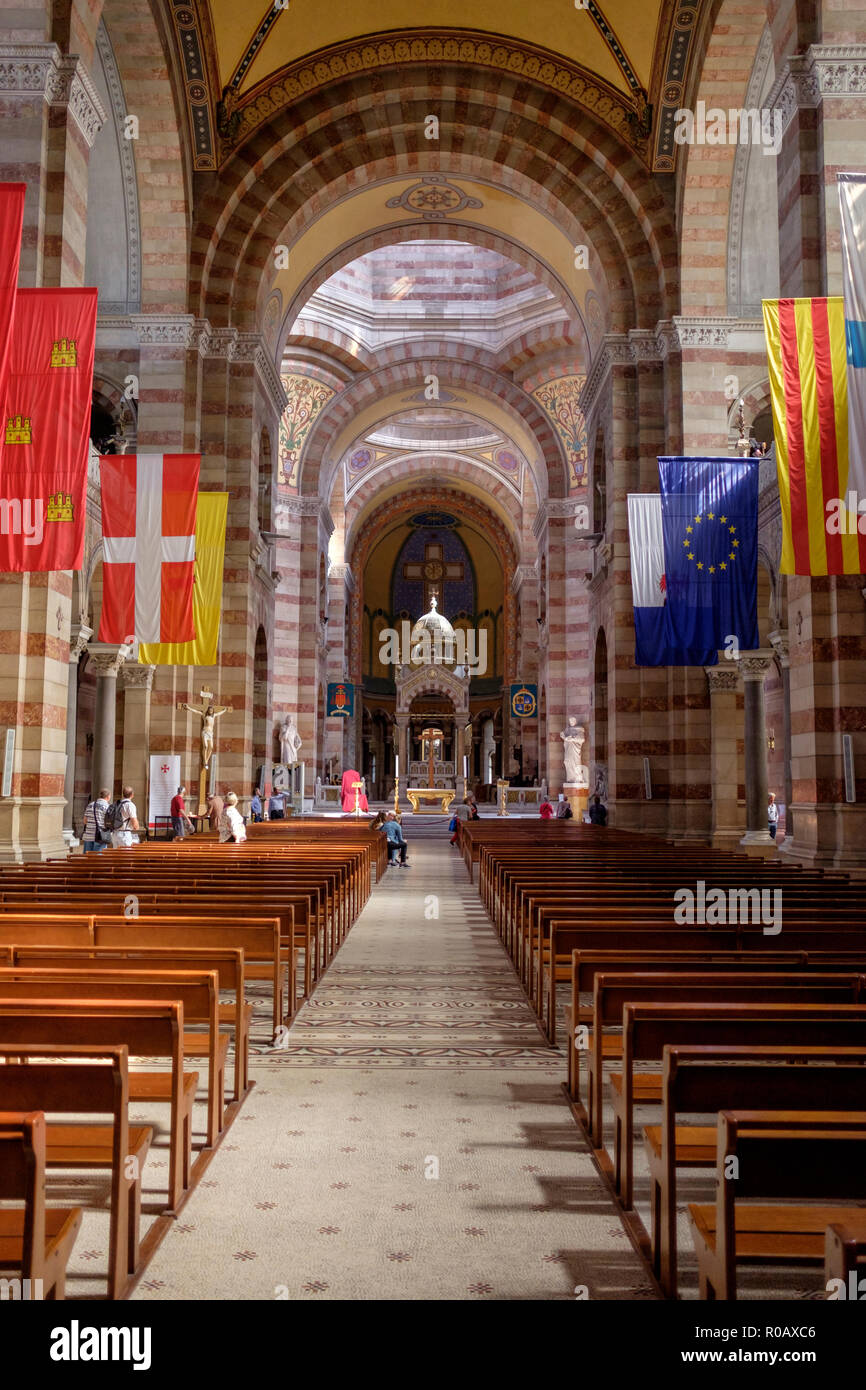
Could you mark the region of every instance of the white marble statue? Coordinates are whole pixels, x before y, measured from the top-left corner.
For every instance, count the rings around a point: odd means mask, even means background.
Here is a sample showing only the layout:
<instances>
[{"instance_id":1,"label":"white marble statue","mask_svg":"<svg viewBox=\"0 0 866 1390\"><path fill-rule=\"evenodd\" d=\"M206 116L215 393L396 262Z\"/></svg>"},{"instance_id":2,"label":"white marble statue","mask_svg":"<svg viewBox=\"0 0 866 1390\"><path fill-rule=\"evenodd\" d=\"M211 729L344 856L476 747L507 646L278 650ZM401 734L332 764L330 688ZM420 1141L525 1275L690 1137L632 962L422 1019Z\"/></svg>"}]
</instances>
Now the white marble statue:
<instances>
[{"instance_id":1,"label":"white marble statue","mask_svg":"<svg viewBox=\"0 0 866 1390\"><path fill-rule=\"evenodd\" d=\"M296 724L291 716L287 716L279 731L281 758L282 763L288 766L293 766L298 760L298 753L302 742Z\"/></svg>"},{"instance_id":2,"label":"white marble statue","mask_svg":"<svg viewBox=\"0 0 866 1390\"><path fill-rule=\"evenodd\" d=\"M582 750L586 735L584 726L577 724L576 717L570 716L568 722L568 726L560 735L564 745L564 753L566 776L566 785L578 787L588 787L588 769L582 764L581 757Z\"/></svg>"}]
</instances>

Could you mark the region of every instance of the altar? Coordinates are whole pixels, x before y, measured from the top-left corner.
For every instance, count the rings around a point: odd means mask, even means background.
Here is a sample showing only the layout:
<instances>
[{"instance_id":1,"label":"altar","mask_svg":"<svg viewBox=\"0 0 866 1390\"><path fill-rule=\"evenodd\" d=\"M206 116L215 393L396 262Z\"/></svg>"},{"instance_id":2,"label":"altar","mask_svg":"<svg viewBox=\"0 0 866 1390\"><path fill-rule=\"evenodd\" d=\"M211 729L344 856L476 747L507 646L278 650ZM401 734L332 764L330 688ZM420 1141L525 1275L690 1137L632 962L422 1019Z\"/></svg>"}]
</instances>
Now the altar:
<instances>
[{"instance_id":1,"label":"altar","mask_svg":"<svg viewBox=\"0 0 866 1390\"><path fill-rule=\"evenodd\" d=\"M407 788L407 794L414 814L447 814L456 795L454 790L426 787L428 788Z\"/></svg>"}]
</instances>

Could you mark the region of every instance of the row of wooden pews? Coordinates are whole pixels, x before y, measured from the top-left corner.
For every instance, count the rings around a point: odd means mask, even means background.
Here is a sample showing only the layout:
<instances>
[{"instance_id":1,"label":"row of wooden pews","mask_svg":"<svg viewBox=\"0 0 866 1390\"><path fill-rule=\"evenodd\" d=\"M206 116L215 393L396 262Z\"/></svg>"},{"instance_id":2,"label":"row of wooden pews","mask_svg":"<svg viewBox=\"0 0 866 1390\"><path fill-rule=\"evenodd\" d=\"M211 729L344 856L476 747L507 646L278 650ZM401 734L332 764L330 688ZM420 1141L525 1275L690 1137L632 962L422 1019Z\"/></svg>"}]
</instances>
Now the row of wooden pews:
<instances>
[{"instance_id":1,"label":"row of wooden pews","mask_svg":"<svg viewBox=\"0 0 866 1390\"><path fill-rule=\"evenodd\" d=\"M850 880L692 845L665 851L649 838L574 824L480 821L459 826L464 859L550 1044L554 1044L562 1004L567 1038L567 1094L631 1229L666 1297L680 1293L676 1219L678 1185L684 1172L706 1179L709 1200L688 1205L701 1298L734 1299L741 1267L826 1263L826 1281L857 1281L866 1235L866 886ZM635 1172L641 1139L649 1170L649 1222L645 1225L635 1207Z\"/></svg>"},{"instance_id":2,"label":"row of wooden pews","mask_svg":"<svg viewBox=\"0 0 866 1390\"><path fill-rule=\"evenodd\" d=\"M180 843L153 843L55 862L0 869L0 1195L18 1204L0 1209L0 1275L41 1282L42 1297L64 1298L67 1265L82 1218L82 1209L45 1205L56 1175L91 1175L110 1185L107 1296L122 1299L185 1202L250 1090L249 1055L253 1010L251 987L273 994L270 1035L280 1041L300 1002L311 994L367 900L375 877L386 870L378 841L364 822L347 831L337 822L298 828L290 822L236 847L203 836ZM167 1186L157 1197L156 1219L142 1238L143 1176L157 1123L168 1147ZM153 1107L154 1123L130 1123L128 1106ZM157 1175L148 1169L148 1199Z\"/></svg>"}]
</instances>

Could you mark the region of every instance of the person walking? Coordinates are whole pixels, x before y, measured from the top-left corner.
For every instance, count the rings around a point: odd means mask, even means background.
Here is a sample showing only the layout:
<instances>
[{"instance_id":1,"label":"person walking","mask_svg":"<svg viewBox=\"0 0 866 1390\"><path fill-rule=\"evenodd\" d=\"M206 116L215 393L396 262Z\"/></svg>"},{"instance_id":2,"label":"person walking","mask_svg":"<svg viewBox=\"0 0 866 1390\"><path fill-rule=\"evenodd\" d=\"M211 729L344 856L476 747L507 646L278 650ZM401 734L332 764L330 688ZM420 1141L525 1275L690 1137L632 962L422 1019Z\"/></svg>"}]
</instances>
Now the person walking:
<instances>
[{"instance_id":1,"label":"person walking","mask_svg":"<svg viewBox=\"0 0 866 1390\"><path fill-rule=\"evenodd\" d=\"M402 829L397 821L393 811L388 811L384 825L385 833L389 843L389 857L391 864L396 862L399 854L399 864L402 869L410 867L407 862L408 846L403 834Z\"/></svg>"},{"instance_id":2,"label":"person walking","mask_svg":"<svg viewBox=\"0 0 866 1390\"><path fill-rule=\"evenodd\" d=\"M225 807L221 820L219 833L220 843L230 843L239 844L246 841L246 831L242 816L237 809L237 795L231 790L225 798Z\"/></svg>"},{"instance_id":3,"label":"person walking","mask_svg":"<svg viewBox=\"0 0 866 1390\"><path fill-rule=\"evenodd\" d=\"M186 787L182 785L177 788L176 794L172 799L170 805L170 816L175 839L184 839L187 829L192 832L194 827L185 807L185 799Z\"/></svg>"},{"instance_id":4,"label":"person walking","mask_svg":"<svg viewBox=\"0 0 866 1390\"><path fill-rule=\"evenodd\" d=\"M105 815L110 802L110 790L102 789L97 798L91 799L84 812L83 847L83 853L100 852L106 848L109 842L109 836L105 829Z\"/></svg>"},{"instance_id":5,"label":"person walking","mask_svg":"<svg viewBox=\"0 0 866 1390\"><path fill-rule=\"evenodd\" d=\"M222 797L218 794L209 794L207 800L209 825L212 831L218 831L220 826L224 810L224 802Z\"/></svg>"},{"instance_id":6,"label":"person walking","mask_svg":"<svg viewBox=\"0 0 866 1390\"><path fill-rule=\"evenodd\" d=\"M137 815L137 809L133 800L134 793L132 786L124 786L122 798L118 805L115 824L119 823L119 828L114 830L112 836L113 847L131 847L140 843L139 834L140 827Z\"/></svg>"},{"instance_id":7,"label":"person walking","mask_svg":"<svg viewBox=\"0 0 866 1390\"><path fill-rule=\"evenodd\" d=\"M767 819L768 817L768 829L771 837L775 842L777 832L779 817L779 810L774 793L770 792L768 798Z\"/></svg>"},{"instance_id":8,"label":"person walking","mask_svg":"<svg viewBox=\"0 0 866 1390\"><path fill-rule=\"evenodd\" d=\"M264 810L261 795L261 789L256 787L252 796L250 806L250 811L253 822L258 823L262 822Z\"/></svg>"}]
</instances>

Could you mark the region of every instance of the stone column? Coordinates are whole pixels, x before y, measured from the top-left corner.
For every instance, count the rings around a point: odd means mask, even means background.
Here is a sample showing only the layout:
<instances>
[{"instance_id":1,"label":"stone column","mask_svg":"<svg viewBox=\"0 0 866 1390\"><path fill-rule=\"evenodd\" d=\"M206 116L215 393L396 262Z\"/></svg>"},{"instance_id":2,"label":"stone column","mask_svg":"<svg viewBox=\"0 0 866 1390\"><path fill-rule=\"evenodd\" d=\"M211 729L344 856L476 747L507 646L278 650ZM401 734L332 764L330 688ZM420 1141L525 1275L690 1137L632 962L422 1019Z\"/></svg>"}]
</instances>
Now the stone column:
<instances>
[{"instance_id":1,"label":"stone column","mask_svg":"<svg viewBox=\"0 0 866 1390\"><path fill-rule=\"evenodd\" d=\"M92 634L92 629L83 624L72 624L71 629L68 684L67 693L66 758L64 793L66 800L63 816L62 834L68 848L76 847L79 842L75 833L73 815L75 776L75 757L77 725L78 679L78 662Z\"/></svg>"},{"instance_id":2,"label":"stone column","mask_svg":"<svg viewBox=\"0 0 866 1390\"><path fill-rule=\"evenodd\" d=\"M147 815L147 796L149 777L150 728L150 708L155 666L130 663L123 667L120 676L124 697L123 745L121 759L121 784L134 786L142 823Z\"/></svg>"},{"instance_id":3,"label":"stone column","mask_svg":"<svg viewBox=\"0 0 866 1390\"><path fill-rule=\"evenodd\" d=\"M396 728L397 750L399 756L400 770L397 788L398 801L402 792L409 784L409 744L408 733L409 715L399 714L396 717Z\"/></svg>"},{"instance_id":4,"label":"stone column","mask_svg":"<svg viewBox=\"0 0 866 1390\"><path fill-rule=\"evenodd\" d=\"M90 661L97 678L95 711L92 783L92 794L97 795L102 788L106 787L114 794L116 706L116 689L118 672L129 654L130 646L123 644L94 643L89 646Z\"/></svg>"},{"instance_id":5,"label":"stone column","mask_svg":"<svg viewBox=\"0 0 866 1390\"><path fill-rule=\"evenodd\" d=\"M744 682L744 704L745 726L744 746L746 805L746 833L739 843L748 849L774 851L775 846L767 827L768 782L767 749L764 691L764 680L773 660L772 653L763 651L742 652L737 662Z\"/></svg>"},{"instance_id":6,"label":"stone column","mask_svg":"<svg viewBox=\"0 0 866 1390\"><path fill-rule=\"evenodd\" d=\"M738 713L739 674L735 666L726 663L705 668L709 688L711 736L710 773L712 797L712 820L711 843L714 848L732 849L741 840L743 828L739 805L739 741L740 719Z\"/></svg>"},{"instance_id":7,"label":"stone column","mask_svg":"<svg viewBox=\"0 0 866 1390\"><path fill-rule=\"evenodd\" d=\"M793 810L792 748L789 635L787 629L778 629L768 634L771 643L780 662L783 688L785 793L785 839L793 838L794 831Z\"/></svg>"}]
</instances>

